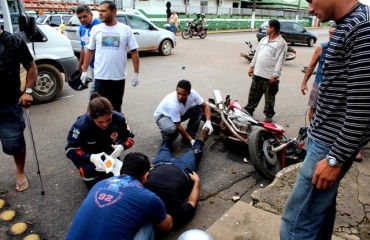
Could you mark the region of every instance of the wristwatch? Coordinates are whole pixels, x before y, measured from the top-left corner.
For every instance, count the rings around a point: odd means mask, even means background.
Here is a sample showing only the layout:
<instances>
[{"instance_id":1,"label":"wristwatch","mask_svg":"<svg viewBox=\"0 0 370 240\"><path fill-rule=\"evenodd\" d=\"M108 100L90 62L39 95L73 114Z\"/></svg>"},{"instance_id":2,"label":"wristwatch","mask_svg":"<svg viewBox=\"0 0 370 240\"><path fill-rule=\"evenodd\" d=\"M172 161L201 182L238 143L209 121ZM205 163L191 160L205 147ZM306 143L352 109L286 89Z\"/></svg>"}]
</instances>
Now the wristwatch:
<instances>
[{"instance_id":1,"label":"wristwatch","mask_svg":"<svg viewBox=\"0 0 370 240\"><path fill-rule=\"evenodd\" d=\"M26 88L25 93L29 93L28 94L32 95L33 91L33 89L31 88Z\"/></svg>"},{"instance_id":2,"label":"wristwatch","mask_svg":"<svg viewBox=\"0 0 370 240\"><path fill-rule=\"evenodd\" d=\"M334 157L327 155L327 161L330 166L335 167L340 167L344 164L339 162L338 162L335 157Z\"/></svg>"}]
</instances>

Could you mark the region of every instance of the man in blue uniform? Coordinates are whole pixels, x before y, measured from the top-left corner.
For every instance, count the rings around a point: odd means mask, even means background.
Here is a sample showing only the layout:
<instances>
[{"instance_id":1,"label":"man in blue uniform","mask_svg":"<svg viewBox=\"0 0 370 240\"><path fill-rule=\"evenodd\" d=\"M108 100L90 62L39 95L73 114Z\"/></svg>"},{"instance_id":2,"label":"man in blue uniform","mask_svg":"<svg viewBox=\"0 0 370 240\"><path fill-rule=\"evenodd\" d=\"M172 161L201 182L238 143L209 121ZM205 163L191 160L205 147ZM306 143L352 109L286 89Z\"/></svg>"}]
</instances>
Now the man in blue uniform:
<instances>
[{"instance_id":1,"label":"man in blue uniform","mask_svg":"<svg viewBox=\"0 0 370 240\"><path fill-rule=\"evenodd\" d=\"M98 18L94 18L91 10L88 5L79 5L76 10L76 14L81 24L79 28L79 33L81 41L81 48L78 69L80 70L83 63L86 49L87 44L88 46L90 36L90 32L93 26L94 26L101 23L101 22ZM89 72L91 76L92 80L92 82L90 88L90 95L94 92L95 82L93 68L94 70L94 55L89 66Z\"/></svg>"},{"instance_id":2,"label":"man in blue uniform","mask_svg":"<svg viewBox=\"0 0 370 240\"><path fill-rule=\"evenodd\" d=\"M153 223L159 230L166 231L171 230L172 224L172 217L166 213L164 205L160 198L143 186L147 178L150 167L150 162L146 155L139 153L129 153L124 159L121 171L122 175L114 177L98 182L90 191L87 197L77 212L67 236L66 240L95 239L114 240L119 239L132 240L145 240L154 239L154 232Z\"/></svg>"}]
</instances>

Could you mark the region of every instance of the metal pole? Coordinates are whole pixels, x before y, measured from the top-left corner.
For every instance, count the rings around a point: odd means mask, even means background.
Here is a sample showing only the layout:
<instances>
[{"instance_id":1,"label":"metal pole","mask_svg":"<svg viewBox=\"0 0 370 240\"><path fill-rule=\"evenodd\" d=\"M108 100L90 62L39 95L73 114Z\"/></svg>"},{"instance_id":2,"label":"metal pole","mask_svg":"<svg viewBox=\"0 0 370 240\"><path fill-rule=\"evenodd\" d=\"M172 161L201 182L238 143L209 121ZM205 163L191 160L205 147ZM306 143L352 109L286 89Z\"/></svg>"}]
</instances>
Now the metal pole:
<instances>
[{"instance_id":1,"label":"metal pole","mask_svg":"<svg viewBox=\"0 0 370 240\"><path fill-rule=\"evenodd\" d=\"M33 150L36 163L37 167L37 173L39 176L39 178L41 186L41 195L45 195L45 191L44 190L42 181L41 176L39 164L36 150L35 145L33 134L32 130L31 123L29 115L29 111L27 108L24 112L25 118L26 119L29 131L30 140L33 147Z\"/></svg>"}]
</instances>

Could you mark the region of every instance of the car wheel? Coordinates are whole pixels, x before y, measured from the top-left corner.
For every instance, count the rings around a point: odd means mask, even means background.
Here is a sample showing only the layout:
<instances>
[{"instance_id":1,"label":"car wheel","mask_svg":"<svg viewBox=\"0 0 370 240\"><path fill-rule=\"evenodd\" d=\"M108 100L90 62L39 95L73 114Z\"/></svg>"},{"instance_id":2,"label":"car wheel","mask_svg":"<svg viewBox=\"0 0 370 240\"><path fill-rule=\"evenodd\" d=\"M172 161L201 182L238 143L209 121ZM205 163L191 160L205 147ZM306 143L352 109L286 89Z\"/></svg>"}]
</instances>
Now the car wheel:
<instances>
[{"instance_id":1,"label":"car wheel","mask_svg":"<svg viewBox=\"0 0 370 240\"><path fill-rule=\"evenodd\" d=\"M63 78L61 74L57 68L49 64L41 64L37 66L38 70L38 74L36 84L34 88L33 95L34 103L39 104L48 102L52 100L62 91L63 85Z\"/></svg>"},{"instance_id":2,"label":"car wheel","mask_svg":"<svg viewBox=\"0 0 370 240\"><path fill-rule=\"evenodd\" d=\"M314 44L314 38L310 38L307 43L309 47L312 47Z\"/></svg>"},{"instance_id":3,"label":"car wheel","mask_svg":"<svg viewBox=\"0 0 370 240\"><path fill-rule=\"evenodd\" d=\"M172 46L172 44L170 40L166 39L162 41L160 45L159 50L160 54L164 56L167 56L171 54Z\"/></svg>"}]
</instances>

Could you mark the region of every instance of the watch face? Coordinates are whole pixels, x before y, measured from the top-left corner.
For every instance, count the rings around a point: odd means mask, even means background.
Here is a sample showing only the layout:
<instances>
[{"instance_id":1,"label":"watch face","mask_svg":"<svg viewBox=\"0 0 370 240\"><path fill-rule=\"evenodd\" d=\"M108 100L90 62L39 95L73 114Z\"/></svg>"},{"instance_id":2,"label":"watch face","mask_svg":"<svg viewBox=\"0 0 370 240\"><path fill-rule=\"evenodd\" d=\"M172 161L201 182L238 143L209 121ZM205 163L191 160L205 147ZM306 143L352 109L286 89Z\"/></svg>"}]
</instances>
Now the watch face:
<instances>
[{"instance_id":1,"label":"watch face","mask_svg":"<svg viewBox=\"0 0 370 240\"><path fill-rule=\"evenodd\" d=\"M31 88L28 88L24 91L27 92L25 93L32 94L33 90Z\"/></svg>"}]
</instances>

